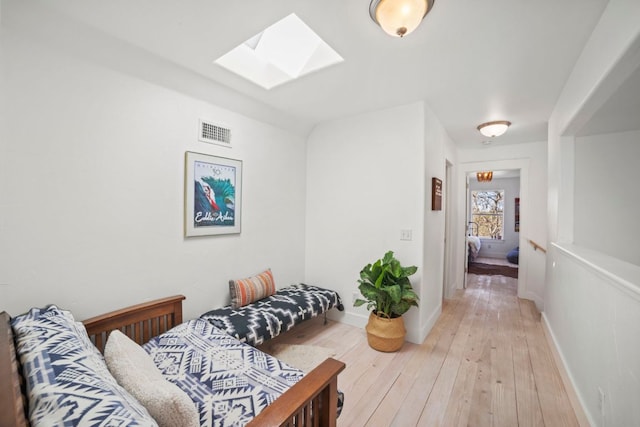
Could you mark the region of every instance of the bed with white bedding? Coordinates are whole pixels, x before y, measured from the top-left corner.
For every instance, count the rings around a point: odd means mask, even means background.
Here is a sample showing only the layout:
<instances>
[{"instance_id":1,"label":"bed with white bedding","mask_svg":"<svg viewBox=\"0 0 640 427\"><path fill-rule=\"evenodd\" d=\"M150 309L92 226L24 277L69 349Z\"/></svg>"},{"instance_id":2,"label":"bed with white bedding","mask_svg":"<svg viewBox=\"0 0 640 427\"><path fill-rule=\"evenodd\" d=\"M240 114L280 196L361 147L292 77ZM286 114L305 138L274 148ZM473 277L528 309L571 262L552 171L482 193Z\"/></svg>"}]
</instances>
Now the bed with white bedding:
<instances>
[{"instance_id":1,"label":"bed with white bedding","mask_svg":"<svg viewBox=\"0 0 640 427\"><path fill-rule=\"evenodd\" d=\"M469 235L467 236L468 254L468 258L469 262L470 262L476 259L479 253L481 246L481 239L477 236Z\"/></svg>"}]
</instances>

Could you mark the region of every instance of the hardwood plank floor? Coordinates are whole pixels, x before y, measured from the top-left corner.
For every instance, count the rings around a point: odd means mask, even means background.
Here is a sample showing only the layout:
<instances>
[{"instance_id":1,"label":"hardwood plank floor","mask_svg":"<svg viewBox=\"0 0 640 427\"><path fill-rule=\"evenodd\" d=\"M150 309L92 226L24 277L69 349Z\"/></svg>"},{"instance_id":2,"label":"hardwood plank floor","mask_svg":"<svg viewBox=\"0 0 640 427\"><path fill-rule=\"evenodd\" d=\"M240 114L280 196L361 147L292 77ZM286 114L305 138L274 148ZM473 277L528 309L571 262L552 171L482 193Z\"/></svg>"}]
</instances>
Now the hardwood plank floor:
<instances>
[{"instance_id":1,"label":"hardwood plank floor","mask_svg":"<svg viewBox=\"0 0 640 427\"><path fill-rule=\"evenodd\" d=\"M324 325L322 319L313 319L268 343L310 344L333 349L336 358L347 363L339 378L339 387L345 394L345 406L337 425L341 427L362 426L575 426L579 425L568 398L540 323L540 315L533 302L516 298L517 280L502 276L478 276L470 274L466 291L460 291L443 305L443 313L422 345L406 343L398 353L382 353L369 348L364 329L332 321Z\"/></svg>"}]
</instances>

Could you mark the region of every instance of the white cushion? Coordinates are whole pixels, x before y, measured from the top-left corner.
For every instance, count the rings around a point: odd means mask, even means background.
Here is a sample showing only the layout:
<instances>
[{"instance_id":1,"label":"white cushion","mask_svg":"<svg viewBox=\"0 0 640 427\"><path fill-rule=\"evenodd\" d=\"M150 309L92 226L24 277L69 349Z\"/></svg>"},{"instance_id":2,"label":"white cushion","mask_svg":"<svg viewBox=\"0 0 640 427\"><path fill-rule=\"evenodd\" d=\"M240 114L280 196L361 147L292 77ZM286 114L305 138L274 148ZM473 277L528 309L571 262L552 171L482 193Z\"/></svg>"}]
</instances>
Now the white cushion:
<instances>
[{"instance_id":1,"label":"white cushion","mask_svg":"<svg viewBox=\"0 0 640 427\"><path fill-rule=\"evenodd\" d=\"M196 427L200 425L198 412L194 403L184 391L174 384L166 380L144 349L118 330L114 330L110 334L105 347L104 354L106 363L113 377L132 395L144 406L161 427L173 427L177 426Z\"/></svg>"}]
</instances>

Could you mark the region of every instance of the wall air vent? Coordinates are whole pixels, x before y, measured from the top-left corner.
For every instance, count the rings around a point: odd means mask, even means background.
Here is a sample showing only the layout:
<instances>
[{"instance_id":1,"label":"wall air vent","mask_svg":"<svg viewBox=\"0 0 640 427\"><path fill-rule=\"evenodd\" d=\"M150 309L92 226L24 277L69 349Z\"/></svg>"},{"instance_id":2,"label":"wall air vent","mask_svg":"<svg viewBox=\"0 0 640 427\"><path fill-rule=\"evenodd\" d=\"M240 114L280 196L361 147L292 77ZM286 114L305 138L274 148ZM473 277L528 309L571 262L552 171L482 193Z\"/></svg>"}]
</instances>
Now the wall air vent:
<instances>
[{"instance_id":1,"label":"wall air vent","mask_svg":"<svg viewBox=\"0 0 640 427\"><path fill-rule=\"evenodd\" d=\"M198 139L203 142L215 144L228 147L231 147L231 130L222 126L213 123L207 120L200 119L199 134Z\"/></svg>"}]
</instances>

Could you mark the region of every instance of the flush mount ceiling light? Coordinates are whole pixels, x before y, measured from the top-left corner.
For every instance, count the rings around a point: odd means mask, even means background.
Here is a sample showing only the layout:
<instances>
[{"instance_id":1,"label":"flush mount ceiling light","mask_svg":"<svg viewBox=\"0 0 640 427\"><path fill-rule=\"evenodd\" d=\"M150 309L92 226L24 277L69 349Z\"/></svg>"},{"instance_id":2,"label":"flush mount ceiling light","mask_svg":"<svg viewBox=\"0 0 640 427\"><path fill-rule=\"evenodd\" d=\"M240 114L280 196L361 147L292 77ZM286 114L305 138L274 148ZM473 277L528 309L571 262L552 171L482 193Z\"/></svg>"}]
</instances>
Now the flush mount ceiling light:
<instances>
[{"instance_id":1,"label":"flush mount ceiling light","mask_svg":"<svg viewBox=\"0 0 640 427\"><path fill-rule=\"evenodd\" d=\"M496 137L501 135L505 133L512 122L506 121L493 121L491 122L487 122L479 125L477 128L484 136L489 137Z\"/></svg>"},{"instance_id":2,"label":"flush mount ceiling light","mask_svg":"<svg viewBox=\"0 0 640 427\"><path fill-rule=\"evenodd\" d=\"M493 176L493 172L491 171L486 171L484 172L477 172L477 178L478 182L489 182L491 181Z\"/></svg>"},{"instance_id":3,"label":"flush mount ceiling light","mask_svg":"<svg viewBox=\"0 0 640 427\"><path fill-rule=\"evenodd\" d=\"M369 9L371 18L388 34L395 37L402 37L410 33L416 29L426 15L433 7L434 0L372 0Z\"/></svg>"}]
</instances>

